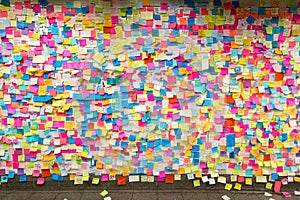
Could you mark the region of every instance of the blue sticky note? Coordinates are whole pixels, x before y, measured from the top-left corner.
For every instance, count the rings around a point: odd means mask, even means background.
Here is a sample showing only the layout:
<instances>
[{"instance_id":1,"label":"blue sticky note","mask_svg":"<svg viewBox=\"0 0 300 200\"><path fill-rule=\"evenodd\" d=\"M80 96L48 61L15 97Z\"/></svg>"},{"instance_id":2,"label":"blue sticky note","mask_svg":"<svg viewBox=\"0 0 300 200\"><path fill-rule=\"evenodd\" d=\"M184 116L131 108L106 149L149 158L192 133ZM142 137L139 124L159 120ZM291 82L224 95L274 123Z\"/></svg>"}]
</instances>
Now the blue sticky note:
<instances>
[{"instance_id":1,"label":"blue sticky note","mask_svg":"<svg viewBox=\"0 0 300 200\"><path fill-rule=\"evenodd\" d=\"M8 177L6 176L1 176L1 183L7 183L8 181Z\"/></svg>"},{"instance_id":2,"label":"blue sticky note","mask_svg":"<svg viewBox=\"0 0 300 200\"><path fill-rule=\"evenodd\" d=\"M278 180L278 174L277 173L273 173L271 174L272 180Z\"/></svg>"},{"instance_id":3,"label":"blue sticky note","mask_svg":"<svg viewBox=\"0 0 300 200\"><path fill-rule=\"evenodd\" d=\"M49 3L47 0L39 0L39 4L43 7L47 6Z\"/></svg>"},{"instance_id":4,"label":"blue sticky note","mask_svg":"<svg viewBox=\"0 0 300 200\"><path fill-rule=\"evenodd\" d=\"M20 175L19 180L19 182L26 182L27 180L27 176L25 175Z\"/></svg>"},{"instance_id":5,"label":"blue sticky note","mask_svg":"<svg viewBox=\"0 0 300 200\"><path fill-rule=\"evenodd\" d=\"M58 35L59 33L59 28L57 27L52 27L51 29L51 33L54 35Z\"/></svg>"},{"instance_id":6,"label":"blue sticky note","mask_svg":"<svg viewBox=\"0 0 300 200\"><path fill-rule=\"evenodd\" d=\"M83 14L85 14L89 12L89 7L87 6L81 8Z\"/></svg>"},{"instance_id":7,"label":"blue sticky note","mask_svg":"<svg viewBox=\"0 0 300 200\"><path fill-rule=\"evenodd\" d=\"M57 174L52 174L52 180L57 181L59 180L59 175Z\"/></svg>"},{"instance_id":8,"label":"blue sticky note","mask_svg":"<svg viewBox=\"0 0 300 200\"><path fill-rule=\"evenodd\" d=\"M11 179L13 179L15 175L15 172L14 171L10 171L8 174L8 178Z\"/></svg>"},{"instance_id":9,"label":"blue sticky note","mask_svg":"<svg viewBox=\"0 0 300 200\"><path fill-rule=\"evenodd\" d=\"M222 4L221 0L214 0L213 3L214 1L214 6L218 7L222 6Z\"/></svg>"},{"instance_id":10,"label":"blue sticky note","mask_svg":"<svg viewBox=\"0 0 300 200\"><path fill-rule=\"evenodd\" d=\"M255 18L250 15L246 20L248 23L248 24L252 25L254 23L255 19Z\"/></svg>"},{"instance_id":11,"label":"blue sticky note","mask_svg":"<svg viewBox=\"0 0 300 200\"><path fill-rule=\"evenodd\" d=\"M67 2L66 3L66 8L68 9L73 8L73 2L69 1Z\"/></svg>"},{"instance_id":12,"label":"blue sticky note","mask_svg":"<svg viewBox=\"0 0 300 200\"><path fill-rule=\"evenodd\" d=\"M171 23L176 22L176 16L174 15L170 15L169 18L169 22Z\"/></svg>"},{"instance_id":13,"label":"blue sticky note","mask_svg":"<svg viewBox=\"0 0 300 200\"><path fill-rule=\"evenodd\" d=\"M232 1L232 5L235 9L236 8L240 7L239 2L240 1Z\"/></svg>"},{"instance_id":14,"label":"blue sticky note","mask_svg":"<svg viewBox=\"0 0 300 200\"><path fill-rule=\"evenodd\" d=\"M258 14L261 15L265 15L266 13L266 9L261 7L259 8L258 9Z\"/></svg>"},{"instance_id":15,"label":"blue sticky note","mask_svg":"<svg viewBox=\"0 0 300 200\"><path fill-rule=\"evenodd\" d=\"M230 134L226 135L226 146L229 147L234 147L235 145L235 135L233 134Z\"/></svg>"},{"instance_id":16,"label":"blue sticky note","mask_svg":"<svg viewBox=\"0 0 300 200\"><path fill-rule=\"evenodd\" d=\"M2 0L1 3L2 5L6 6L10 6L10 0Z\"/></svg>"}]
</instances>

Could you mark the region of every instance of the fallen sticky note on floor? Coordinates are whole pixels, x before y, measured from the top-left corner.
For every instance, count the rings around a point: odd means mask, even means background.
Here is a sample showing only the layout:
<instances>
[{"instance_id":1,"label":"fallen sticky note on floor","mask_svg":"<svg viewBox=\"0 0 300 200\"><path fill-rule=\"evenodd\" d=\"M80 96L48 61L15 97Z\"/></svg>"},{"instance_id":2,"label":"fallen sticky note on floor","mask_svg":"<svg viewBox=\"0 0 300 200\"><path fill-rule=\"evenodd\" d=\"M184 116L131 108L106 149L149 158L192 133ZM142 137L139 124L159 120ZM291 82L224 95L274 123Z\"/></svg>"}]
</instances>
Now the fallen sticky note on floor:
<instances>
[{"instance_id":1,"label":"fallen sticky note on floor","mask_svg":"<svg viewBox=\"0 0 300 200\"><path fill-rule=\"evenodd\" d=\"M103 190L100 194L103 198L105 196L109 193L108 192L107 190Z\"/></svg>"},{"instance_id":2,"label":"fallen sticky note on floor","mask_svg":"<svg viewBox=\"0 0 300 200\"><path fill-rule=\"evenodd\" d=\"M272 194L267 192L265 192L264 195L265 196L269 197L273 195Z\"/></svg>"},{"instance_id":3,"label":"fallen sticky note on floor","mask_svg":"<svg viewBox=\"0 0 300 200\"><path fill-rule=\"evenodd\" d=\"M112 199L109 195L108 197L104 197L104 200L112 200Z\"/></svg>"},{"instance_id":4,"label":"fallen sticky note on floor","mask_svg":"<svg viewBox=\"0 0 300 200\"><path fill-rule=\"evenodd\" d=\"M300 195L300 191L294 191L294 193L297 197L298 196Z\"/></svg>"},{"instance_id":5,"label":"fallen sticky note on floor","mask_svg":"<svg viewBox=\"0 0 300 200\"><path fill-rule=\"evenodd\" d=\"M287 192L282 192L283 195L288 198L291 197L291 194Z\"/></svg>"},{"instance_id":6,"label":"fallen sticky note on floor","mask_svg":"<svg viewBox=\"0 0 300 200\"><path fill-rule=\"evenodd\" d=\"M222 198L224 200L230 200L231 198L226 195L223 195Z\"/></svg>"}]
</instances>

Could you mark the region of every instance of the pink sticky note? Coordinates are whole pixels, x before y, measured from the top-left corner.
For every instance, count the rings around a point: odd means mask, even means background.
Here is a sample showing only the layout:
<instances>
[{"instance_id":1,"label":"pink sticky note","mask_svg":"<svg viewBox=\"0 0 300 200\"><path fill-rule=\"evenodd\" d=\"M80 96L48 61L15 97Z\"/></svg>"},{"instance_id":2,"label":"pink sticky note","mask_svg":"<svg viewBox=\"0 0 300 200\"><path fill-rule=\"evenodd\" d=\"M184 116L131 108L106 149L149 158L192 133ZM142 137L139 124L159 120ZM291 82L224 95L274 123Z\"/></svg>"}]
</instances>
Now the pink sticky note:
<instances>
[{"instance_id":1,"label":"pink sticky note","mask_svg":"<svg viewBox=\"0 0 300 200\"><path fill-rule=\"evenodd\" d=\"M17 119L15 119L14 124L16 127L22 127L22 121Z\"/></svg>"},{"instance_id":2,"label":"pink sticky note","mask_svg":"<svg viewBox=\"0 0 300 200\"><path fill-rule=\"evenodd\" d=\"M79 42L80 42L80 46L86 46L86 40L84 39L80 39Z\"/></svg>"},{"instance_id":3,"label":"pink sticky note","mask_svg":"<svg viewBox=\"0 0 300 200\"><path fill-rule=\"evenodd\" d=\"M200 162L200 168L203 168L201 169L206 168L206 162Z\"/></svg>"},{"instance_id":4,"label":"pink sticky note","mask_svg":"<svg viewBox=\"0 0 300 200\"><path fill-rule=\"evenodd\" d=\"M138 43L136 44L143 45L145 41L145 39L143 38L138 38L136 42Z\"/></svg>"},{"instance_id":5,"label":"pink sticky note","mask_svg":"<svg viewBox=\"0 0 300 200\"><path fill-rule=\"evenodd\" d=\"M160 7L161 10L168 10L168 3L166 2L161 2Z\"/></svg>"},{"instance_id":6,"label":"pink sticky note","mask_svg":"<svg viewBox=\"0 0 300 200\"><path fill-rule=\"evenodd\" d=\"M113 16L112 15L111 20L113 24L117 24L118 22L118 16Z\"/></svg>"},{"instance_id":7,"label":"pink sticky note","mask_svg":"<svg viewBox=\"0 0 300 200\"><path fill-rule=\"evenodd\" d=\"M38 178L37 180L37 184L40 185L44 184L44 178Z\"/></svg>"},{"instance_id":8,"label":"pink sticky note","mask_svg":"<svg viewBox=\"0 0 300 200\"><path fill-rule=\"evenodd\" d=\"M37 13L40 13L41 11L41 6L39 5L34 5L33 7L33 11Z\"/></svg>"},{"instance_id":9,"label":"pink sticky note","mask_svg":"<svg viewBox=\"0 0 300 200\"><path fill-rule=\"evenodd\" d=\"M164 177L162 176L158 176L157 181L160 182L164 182Z\"/></svg>"},{"instance_id":10,"label":"pink sticky note","mask_svg":"<svg viewBox=\"0 0 300 200\"><path fill-rule=\"evenodd\" d=\"M65 57L70 57L71 55L69 50L64 50L63 55Z\"/></svg>"},{"instance_id":11,"label":"pink sticky note","mask_svg":"<svg viewBox=\"0 0 300 200\"><path fill-rule=\"evenodd\" d=\"M291 194L287 192L282 192L282 193L286 198L290 198L291 196Z\"/></svg>"},{"instance_id":12,"label":"pink sticky note","mask_svg":"<svg viewBox=\"0 0 300 200\"><path fill-rule=\"evenodd\" d=\"M219 74L223 75L227 75L228 73L228 68L222 68L221 71L221 73Z\"/></svg>"},{"instance_id":13,"label":"pink sticky note","mask_svg":"<svg viewBox=\"0 0 300 200\"><path fill-rule=\"evenodd\" d=\"M106 39L103 40L103 45L106 46L110 46L110 40Z\"/></svg>"},{"instance_id":14,"label":"pink sticky note","mask_svg":"<svg viewBox=\"0 0 300 200\"><path fill-rule=\"evenodd\" d=\"M101 177L101 181L104 182L108 181L109 179L109 175L107 174L102 174Z\"/></svg>"},{"instance_id":15,"label":"pink sticky note","mask_svg":"<svg viewBox=\"0 0 300 200\"><path fill-rule=\"evenodd\" d=\"M244 176L238 176L238 181L239 183L243 183L245 179L244 180Z\"/></svg>"},{"instance_id":16,"label":"pink sticky note","mask_svg":"<svg viewBox=\"0 0 300 200\"><path fill-rule=\"evenodd\" d=\"M275 181L274 188L274 192L279 193L281 188L281 181Z\"/></svg>"},{"instance_id":17,"label":"pink sticky note","mask_svg":"<svg viewBox=\"0 0 300 200\"><path fill-rule=\"evenodd\" d=\"M49 40L48 43L49 48L50 47L54 47L55 45L55 44L54 40Z\"/></svg>"}]
</instances>

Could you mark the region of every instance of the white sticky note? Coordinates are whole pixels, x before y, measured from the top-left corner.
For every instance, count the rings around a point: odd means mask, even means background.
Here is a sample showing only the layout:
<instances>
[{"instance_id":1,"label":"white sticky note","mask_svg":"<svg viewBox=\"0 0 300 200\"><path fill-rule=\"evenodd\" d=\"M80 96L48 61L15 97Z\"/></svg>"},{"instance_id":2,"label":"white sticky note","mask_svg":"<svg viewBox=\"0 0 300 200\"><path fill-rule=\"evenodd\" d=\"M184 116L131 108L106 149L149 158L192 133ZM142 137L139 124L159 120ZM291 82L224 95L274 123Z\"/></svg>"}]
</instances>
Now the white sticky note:
<instances>
[{"instance_id":1,"label":"white sticky note","mask_svg":"<svg viewBox=\"0 0 300 200\"><path fill-rule=\"evenodd\" d=\"M139 182L140 180L140 176L138 175L131 175L133 176L129 176L129 182Z\"/></svg>"},{"instance_id":2,"label":"white sticky note","mask_svg":"<svg viewBox=\"0 0 300 200\"><path fill-rule=\"evenodd\" d=\"M34 56L32 61L33 63L37 63L41 64L45 62L45 57L42 55L37 55L39 56Z\"/></svg>"},{"instance_id":3,"label":"white sticky note","mask_svg":"<svg viewBox=\"0 0 300 200\"><path fill-rule=\"evenodd\" d=\"M222 198L224 200L229 200L232 199L227 196L227 195L223 195Z\"/></svg>"},{"instance_id":4,"label":"white sticky note","mask_svg":"<svg viewBox=\"0 0 300 200\"><path fill-rule=\"evenodd\" d=\"M220 176L219 175L217 182L220 183L226 184L226 177Z\"/></svg>"},{"instance_id":5,"label":"white sticky note","mask_svg":"<svg viewBox=\"0 0 300 200\"><path fill-rule=\"evenodd\" d=\"M204 183L209 182L209 180L207 176L203 176L202 179L202 180Z\"/></svg>"},{"instance_id":6,"label":"white sticky note","mask_svg":"<svg viewBox=\"0 0 300 200\"><path fill-rule=\"evenodd\" d=\"M256 178L256 182L259 183L266 183L267 181L267 177L265 176L257 176Z\"/></svg>"}]
</instances>

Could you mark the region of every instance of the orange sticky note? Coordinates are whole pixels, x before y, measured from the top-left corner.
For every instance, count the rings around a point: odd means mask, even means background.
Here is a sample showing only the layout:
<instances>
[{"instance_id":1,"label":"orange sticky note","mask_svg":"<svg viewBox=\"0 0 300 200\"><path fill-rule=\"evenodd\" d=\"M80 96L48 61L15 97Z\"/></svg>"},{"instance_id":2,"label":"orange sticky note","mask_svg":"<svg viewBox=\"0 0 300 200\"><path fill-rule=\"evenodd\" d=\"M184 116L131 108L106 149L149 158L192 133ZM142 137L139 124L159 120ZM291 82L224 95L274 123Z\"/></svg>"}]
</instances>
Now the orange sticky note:
<instances>
[{"instance_id":1,"label":"orange sticky note","mask_svg":"<svg viewBox=\"0 0 300 200\"><path fill-rule=\"evenodd\" d=\"M166 174L165 181L165 183L172 184L174 183L174 174Z\"/></svg>"},{"instance_id":2,"label":"orange sticky note","mask_svg":"<svg viewBox=\"0 0 300 200\"><path fill-rule=\"evenodd\" d=\"M97 162L96 164L96 168L99 169L103 169L103 164L101 162Z\"/></svg>"},{"instance_id":3,"label":"orange sticky note","mask_svg":"<svg viewBox=\"0 0 300 200\"><path fill-rule=\"evenodd\" d=\"M73 180L75 180L75 176L77 175L73 174L70 174L70 178L71 182Z\"/></svg>"},{"instance_id":4,"label":"orange sticky note","mask_svg":"<svg viewBox=\"0 0 300 200\"><path fill-rule=\"evenodd\" d=\"M126 177L124 176L118 176L117 186L118 185L126 185Z\"/></svg>"},{"instance_id":5,"label":"orange sticky note","mask_svg":"<svg viewBox=\"0 0 300 200\"><path fill-rule=\"evenodd\" d=\"M143 7L144 6L150 6L150 0L142 0Z\"/></svg>"}]
</instances>

